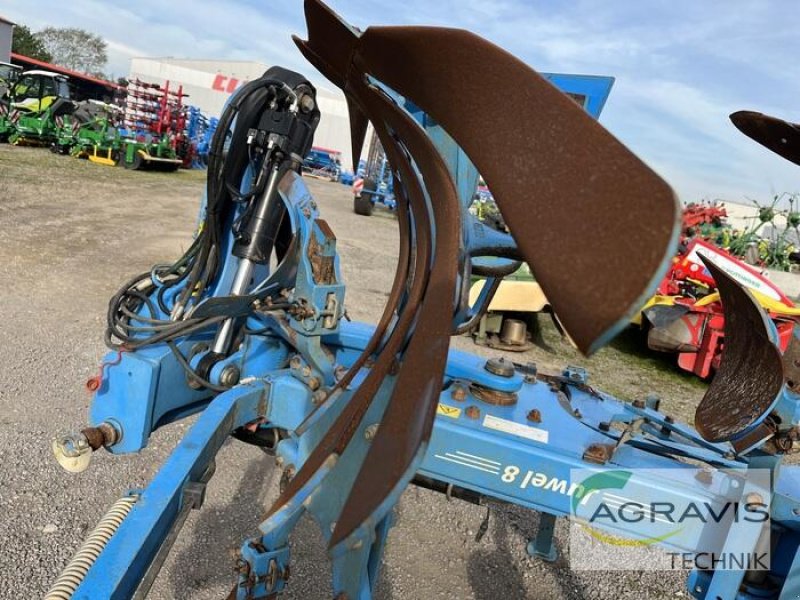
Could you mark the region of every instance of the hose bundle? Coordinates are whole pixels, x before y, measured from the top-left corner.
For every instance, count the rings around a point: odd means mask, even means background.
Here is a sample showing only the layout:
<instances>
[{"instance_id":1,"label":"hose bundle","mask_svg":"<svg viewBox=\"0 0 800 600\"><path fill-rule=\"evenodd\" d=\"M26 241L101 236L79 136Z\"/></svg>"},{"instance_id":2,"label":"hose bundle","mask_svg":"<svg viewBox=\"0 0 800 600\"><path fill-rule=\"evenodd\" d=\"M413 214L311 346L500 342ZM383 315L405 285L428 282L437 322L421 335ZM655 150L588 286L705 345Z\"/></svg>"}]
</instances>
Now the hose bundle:
<instances>
[{"instance_id":1,"label":"hose bundle","mask_svg":"<svg viewBox=\"0 0 800 600\"><path fill-rule=\"evenodd\" d=\"M241 193L241 182L249 165L255 172L266 157L253 156L248 136L258 125L263 112L274 104L279 91L283 94L294 92L287 84L284 69L273 68L258 79L244 85L226 106L212 140L209 155L205 214L197 235L189 249L175 263L158 265L126 282L109 302L105 339L106 345L115 350L134 350L157 343L167 343L217 324L224 319L220 317L192 319L192 309L203 299L217 279L224 261L220 254L226 227L235 227L246 218L253 200L262 190L265 181L254 177L249 190ZM236 203L246 204L241 216L235 223L233 217Z\"/></svg>"},{"instance_id":2,"label":"hose bundle","mask_svg":"<svg viewBox=\"0 0 800 600\"><path fill-rule=\"evenodd\" d=\"M300 101L294 89L307 89L310 84L297 74L275 67L266 72L262 77L246 84L235 94L225 108L211 142L208 159L205 214L193 243L179 259L171 264L159 264L127 281L109 301L105 344L113 350L131 351L159 343L166 343L192 378L212 390L225 390L201 379L195 374L175 344L179 339L217 325L225 320L224 316L192 318L193 309L208 295L217 281L224 261L221 251L231 227L238 244L241 227L252 213L254 201L262 193L266 183L263 177L253 176L247 190L242 192L242 184L249 166L251 173L259 173L272 157L253 141L254 134L260 133L262 117L268 111L280 108L287 100L296 104ZM236 204L243 205L236 218ZM301 154L307 148L295 150ZM317 122L319 112L314 110Z\"/></svg>"}]
</instances>

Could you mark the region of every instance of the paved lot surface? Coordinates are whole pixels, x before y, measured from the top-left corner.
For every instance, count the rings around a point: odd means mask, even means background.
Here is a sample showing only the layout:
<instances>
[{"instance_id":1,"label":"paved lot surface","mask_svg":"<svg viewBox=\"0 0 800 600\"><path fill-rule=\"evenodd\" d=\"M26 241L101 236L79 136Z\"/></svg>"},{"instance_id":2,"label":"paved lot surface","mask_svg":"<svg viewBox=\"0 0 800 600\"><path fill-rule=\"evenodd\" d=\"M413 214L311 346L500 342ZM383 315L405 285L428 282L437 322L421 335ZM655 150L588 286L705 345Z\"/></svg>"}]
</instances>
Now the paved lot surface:
<instances>
[{"instance_id":1,"label":"paved lot surface","mask_svg":"<svg viewBox=\"0 0 800 600\"><path fill-rule=\"evenodd\" d=\"M157 432L140 456L116 457L99 452L89 470L75 477L60 471L50 454L50 440L56 432L83 427L90 399L82 385L95 371L105 351L102 342L106 302L124 279L161 261L175 257L189 244L205 176L199 172L168 174L134 173L49 154L46 150L0 146L0 308L2 319L0 359L0 579L0 599L39 598L111 503L128 489L144 486L192 422L175 424ZM525 540L535 534L538 515L514 508L493 507L488 533L479 544L473 540L487 509L453 501L425 490L409 489L400 503L397 524L391 534L378 596L380 600L475 599L611 599L672 598L684 595L682 573L574 572L568 568L567 526L558 525L559 560L552 564L533 561L524 554ZM156 599L223 599L234 581L233 556L242 539L254 533L257 520L277 492L277 469L260 451L231 440L221 451L204 509L191 515L150 596ZM354 216L347 188L313 180L308 184L337 235L347 283L347 305L352 318L374 322L383 307L394 267L397 241L394 217L384 212L369 218ZM635 334L626 335L590 360L580 358L543 318L540 336L541 346L520 359L536 361L544 371L572 363L589 367L594 385L632 399L658 389L668 412L687 419L703 392L703 385L677 372L669 358L652 355L637 356L640 346ZM314 524L305 522L294 538L290 599L329 599L329 566ZM468 350L477 350L468 338L459 338L453 344Z\"/></svg>"}]
</instances>

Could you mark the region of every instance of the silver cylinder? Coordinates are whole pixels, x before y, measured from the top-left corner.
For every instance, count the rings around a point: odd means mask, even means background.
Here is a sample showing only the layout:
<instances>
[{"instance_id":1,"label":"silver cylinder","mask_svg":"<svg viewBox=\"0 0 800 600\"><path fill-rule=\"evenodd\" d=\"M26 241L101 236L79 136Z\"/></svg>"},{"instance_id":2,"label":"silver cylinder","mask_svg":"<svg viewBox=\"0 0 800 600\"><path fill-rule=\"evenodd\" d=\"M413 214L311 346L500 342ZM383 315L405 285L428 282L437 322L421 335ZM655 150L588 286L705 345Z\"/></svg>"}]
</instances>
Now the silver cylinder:
<instances>
[{"instance_id":1,"label":"silver cylinder","mask_svg":"<svg viewBox=\"0 0 800 600\"><path fill-rule=\"evenodd\" d=\"M508 319L508 318L503 321L500 338L502 343L508 345L523 345L527 340L527 326L523 321L514 319Z\"/></svg>"},{"instance_id":2,"label":"silver cylinder","mask_svg":"<svg viewBox=\"0 0 800 600\"><path fill-rule=\"evenodd\" d=\"M234 279L231 286L230 295L243 295L247 293L255 266L253 262L248 259L240 259ZM256 211L258 217L263 218L267 214L268 208L273 200L273 196L277 193L280 171L279 165L275 165L270 173L266 188L263 194L258 200ZM226 319L222 324L216 335L211 351L218 354L227 354L233 333L235 319Z\"/></svg>"},{"instance_id":3,"label":"silver cylinder","mask_svg":"<svg viewBox=\"0 0 800 600\"><path fill-rule=\"evenodd\" d=\"M231 287L231 295L243 295L247 291L254 268L254 264L248 259L240 259L234 281ZM216 335L212 348L212 352L219 354L226 354L229 346L233 331L234 319L226 319L221 325Z\"/></svg>"}]
</instances>

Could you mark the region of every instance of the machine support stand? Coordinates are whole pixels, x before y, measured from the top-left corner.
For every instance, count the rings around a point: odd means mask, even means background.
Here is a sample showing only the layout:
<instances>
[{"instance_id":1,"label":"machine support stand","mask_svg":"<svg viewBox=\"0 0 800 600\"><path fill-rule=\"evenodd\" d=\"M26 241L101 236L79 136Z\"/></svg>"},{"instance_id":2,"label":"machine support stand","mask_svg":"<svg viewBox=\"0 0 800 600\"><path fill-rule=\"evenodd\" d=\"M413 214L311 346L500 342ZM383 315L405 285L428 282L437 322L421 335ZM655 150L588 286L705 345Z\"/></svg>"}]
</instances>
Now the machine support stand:
<instances>
[{"instance_id":1,"label":"machine support stand","mask_svg":"<svg viewBox=\"0 0 800 600\"><path fill-rule=\"evenodd\" d=\"M371 600L374 596L383 554L388 533L393 523L393 513L390 512L378 522L374 529L365 524L352 536L332 549L334 600Z\"/></svg>"},{"instance_id":2,"label":"machine support stand","mask_svg":"<svg viewBox=\"0 0 800 600\"><path fill-rule=\"evenodd\" d=\"M554 562L558 556L558 551L554 543L554 537L555 525L557 517L549 513L540 513L539 527L535 538L530 540L526 546L526 550L529 556L549 562Z\"/></svg>"}]
</instances>

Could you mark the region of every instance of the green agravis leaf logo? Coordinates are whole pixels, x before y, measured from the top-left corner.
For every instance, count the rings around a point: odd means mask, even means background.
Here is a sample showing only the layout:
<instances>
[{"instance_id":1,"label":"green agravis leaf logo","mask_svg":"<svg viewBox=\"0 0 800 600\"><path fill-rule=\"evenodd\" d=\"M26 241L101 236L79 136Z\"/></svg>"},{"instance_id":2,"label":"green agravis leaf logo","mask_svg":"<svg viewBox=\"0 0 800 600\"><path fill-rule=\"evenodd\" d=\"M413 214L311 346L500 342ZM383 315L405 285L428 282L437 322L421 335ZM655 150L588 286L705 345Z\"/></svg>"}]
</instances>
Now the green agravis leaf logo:
<instances>
[{"instance_id":1,"label":"green agravis leaf logo","mask_svg":"<svg viewBox=\"0 0 800 600\"><path fill-rule=\"evenodd\" d=\"M581 484L581 491L572 496L572 514L577 517L577 510L581 501L591 493L611 489L620 490L624 489L633 474L628 471L617 470L597 473L586 478ZM592 537L610 545L634 547L648 546L660 543L676 535L682 531L683 527L659 536L646 537L638 540L632 540L605 533L584 523L579 523Z\"/></svg>"}]
</instances>

